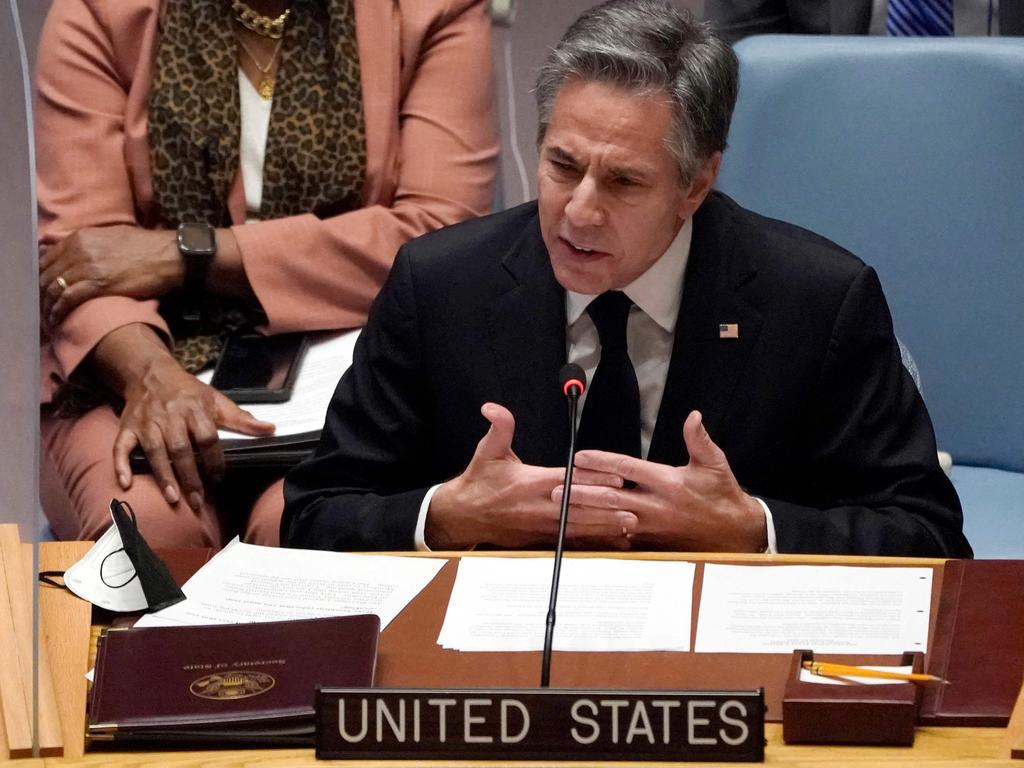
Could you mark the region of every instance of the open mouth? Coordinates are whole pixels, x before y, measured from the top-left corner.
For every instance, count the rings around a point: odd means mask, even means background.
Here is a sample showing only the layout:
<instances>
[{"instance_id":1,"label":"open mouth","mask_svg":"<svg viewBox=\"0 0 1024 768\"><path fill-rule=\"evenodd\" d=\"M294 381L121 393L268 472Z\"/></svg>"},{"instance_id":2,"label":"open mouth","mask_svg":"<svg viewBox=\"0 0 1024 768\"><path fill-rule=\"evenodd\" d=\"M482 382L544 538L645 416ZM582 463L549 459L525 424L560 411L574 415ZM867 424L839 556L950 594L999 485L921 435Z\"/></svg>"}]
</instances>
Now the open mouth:
<instances>
[{"instance_id":1,"label":"open mouth","mask_svg":"<svg viewBox=\"0 0 1024 768\"><path fill-rule=\"evenodd\" d=\"M582 245L577 244L565 238L560 238L563 243L572 251L579 254L600 254L601 251Z\"/></svg>"}]
</instances>

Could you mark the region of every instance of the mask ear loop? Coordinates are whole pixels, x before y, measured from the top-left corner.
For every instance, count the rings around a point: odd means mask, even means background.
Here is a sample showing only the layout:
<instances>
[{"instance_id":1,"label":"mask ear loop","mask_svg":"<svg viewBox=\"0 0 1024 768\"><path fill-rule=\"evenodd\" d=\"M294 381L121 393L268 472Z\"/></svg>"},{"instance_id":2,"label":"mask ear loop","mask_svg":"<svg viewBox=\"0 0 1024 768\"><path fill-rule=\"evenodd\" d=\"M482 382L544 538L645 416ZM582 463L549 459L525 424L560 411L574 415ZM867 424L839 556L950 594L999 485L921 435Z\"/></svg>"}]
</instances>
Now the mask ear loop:
<instances>
[{"instance_id":1,"label":"mask ear loop","mask_svg":"<svg viewBox=\"0 0 1024 768\"><path fill-rule=\"evenodd\" d=\"M130 521L132 529L134 533L138 532L136 515L129 502L115 499L111 499L111 505L112 509L115 506L126 514L126 518Z\"/></svg>"},{"instance_id":2,"label":"mask ear loop","mask_svg":"<svg viewBox=\"0 0 1024 768\"><path fill-rule=\"evenodd\" d=\"M101 561L100 566L100 578L102 583L109 588L113 589L117 589L125 587L138 577L138 573L128 555L124 546L118 549L108 553ZM132 576L123 583L118 585L109 583L104 574L104 570L107 560L114 555L124 552L130 564L132 563ZM128 502L114 499L110 502L112 507L116 505L125 516L126 520L130 523L133 534L138 535L137 519L133 509Z\"/></svg>"},{"instance_id":3,"label":"mask ear loop","mask_svg":"<svg viewBox=\"0 0 1024 768\"><path fill-rule=\"evenodd\" d=\"M39 571L38 576L39 582L57 588L68 589L66 585L61 581L59 582L55 580L58 576L62 581L66 571L58 570Z\"/></svg>"},{"instance_id":4,"label":"mask ear loop","mask_svg":"<svg viewBox=\"0 0 1024 768\"><path fill-rule=\"evenodd\" d=\"M100 564L100 578L102 583L110 589L119 589L125 587L138 577L138 573L133 567L131 577L121 584L112 584L108 582L104 574L105 565L108 559L114 555L125 552L124 546L105 555Z\"/></svg>"}]
</instances>

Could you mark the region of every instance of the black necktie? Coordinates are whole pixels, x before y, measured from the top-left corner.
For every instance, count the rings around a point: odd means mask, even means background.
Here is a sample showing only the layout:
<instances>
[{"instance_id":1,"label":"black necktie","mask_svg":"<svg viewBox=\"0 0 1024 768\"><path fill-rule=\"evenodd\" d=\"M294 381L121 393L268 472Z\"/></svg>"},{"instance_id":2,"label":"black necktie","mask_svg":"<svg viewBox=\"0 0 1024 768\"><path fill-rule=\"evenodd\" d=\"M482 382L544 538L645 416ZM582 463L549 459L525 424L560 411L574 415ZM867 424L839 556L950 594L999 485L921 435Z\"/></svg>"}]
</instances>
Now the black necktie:
<instances>
[{"instance_id":1,"label":"black necktie","mask_svg":"<svg viewBox=\"0 0 1024 768\"><path fill-rule=\"evenodd\" d=\"M621 291L609 291L597 297L586 309L599 333L601 349L600 361L587 394L578 434L578 446L582 449L591 448L640 457L640 400L636 374L627 352L626 327L632 301Z\"/></svg>"}]
</instances>

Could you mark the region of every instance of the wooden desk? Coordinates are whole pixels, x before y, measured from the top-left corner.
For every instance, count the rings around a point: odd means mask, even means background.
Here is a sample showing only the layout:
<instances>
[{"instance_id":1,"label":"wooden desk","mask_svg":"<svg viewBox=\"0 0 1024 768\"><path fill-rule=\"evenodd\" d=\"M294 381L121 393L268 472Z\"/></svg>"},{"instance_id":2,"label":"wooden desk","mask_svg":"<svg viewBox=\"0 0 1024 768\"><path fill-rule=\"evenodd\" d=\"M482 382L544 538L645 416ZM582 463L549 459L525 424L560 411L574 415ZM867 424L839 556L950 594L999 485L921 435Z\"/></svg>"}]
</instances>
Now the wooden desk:
<instances>
[{"instance_id":1,"label":"wooden desk","mask_svg":"<svg viewBox=\"0 0 1024 768\"><path fill-rule=\"evenodd\" d=\"M894 765L916 768L999 766L1006 768L1024 768L1022 762L1009 759L1005 728L919 728L913 748L792 746L782 743L781 725L769 723L766 728L766 765L799 768L824 768L828 766L859 768ZM41 589L41 610L65 727L65 744L73 745L84 729L85 673L89 666L90 630L88 606L63 590ZM324 765L313 758L312 750L247 750L241 751L104 753L74 754L71 746L63 757L19 762L18 766L86 766L118 768L142 768L148 766L172 766L176 768L226 768L239 765L248 768L294 768ZM397 618L382 636L381 684L400 685L399 677L410 674L398 668L397 659L387 657L402 645L403 625L416 621L417 604ZM729 561L791 563L822 562L866 564L935 565L942 561L877 558L832 558L793 556L730 556ZM78 542L41 544L41 568L62 569L83 555L90 544ZM353 766L393 766L411 763L344 762ZM491 761L485 766L536 766L541 764ZM684 558L697 561L710 559L708 555L688 555ZM562 765L586 768L593 763L571 762ZM555 665L574 654L555 654ZM443 763L414 763L440 767ZM436 646L432 644L425 654L432 654ZM534 685L532 678L520 684ZM680 766L695 766L703 764L685 763ZM425 637L422 626L417 636ZM663 555L667 558L677 558L681 555ZM523 654L531 658L540 654Z\"/></svg>"}]
</instances>

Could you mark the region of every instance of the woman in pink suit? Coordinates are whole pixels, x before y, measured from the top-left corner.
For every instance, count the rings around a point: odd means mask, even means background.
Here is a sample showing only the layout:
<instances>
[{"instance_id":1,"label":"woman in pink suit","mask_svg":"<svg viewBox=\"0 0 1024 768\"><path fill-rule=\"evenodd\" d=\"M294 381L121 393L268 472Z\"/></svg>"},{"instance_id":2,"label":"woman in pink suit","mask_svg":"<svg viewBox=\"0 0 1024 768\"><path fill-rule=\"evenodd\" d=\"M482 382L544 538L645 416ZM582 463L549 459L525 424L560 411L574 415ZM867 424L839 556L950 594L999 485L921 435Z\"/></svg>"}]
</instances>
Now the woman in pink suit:
<instances>
[{"instance_id":1,"label":"woman in pink suit","mask_svg":"<svg viewBox=\"0 0 1024 768\"><path fill-rule=\"evenodd\" d=\"M40 278L44 341L42 368L42 498L51 526L60 538L96 538L110 523L107 505L113 495L130 501L146 538L155 546L218 546L239 530L249 542L275 543L282 501L281 480L268 476L241 513L226 513L217 480L224 473L218 426L258 436L273 430L191 375L212 363L227 332L250 326L269 334L361 326L399 246L413 236L485 212L491 199L496 153L490 74L489 21L479 0L55 0L44 29L37 66L36 123L41 246ZM137 444L145 451L154 474L132 476L127 456Z\"/></svg>"}]
</instances>

